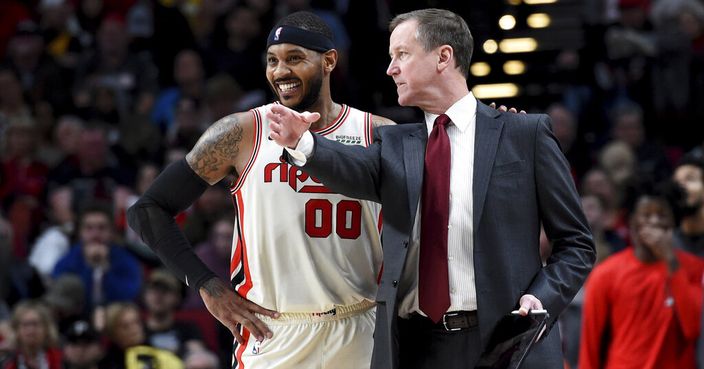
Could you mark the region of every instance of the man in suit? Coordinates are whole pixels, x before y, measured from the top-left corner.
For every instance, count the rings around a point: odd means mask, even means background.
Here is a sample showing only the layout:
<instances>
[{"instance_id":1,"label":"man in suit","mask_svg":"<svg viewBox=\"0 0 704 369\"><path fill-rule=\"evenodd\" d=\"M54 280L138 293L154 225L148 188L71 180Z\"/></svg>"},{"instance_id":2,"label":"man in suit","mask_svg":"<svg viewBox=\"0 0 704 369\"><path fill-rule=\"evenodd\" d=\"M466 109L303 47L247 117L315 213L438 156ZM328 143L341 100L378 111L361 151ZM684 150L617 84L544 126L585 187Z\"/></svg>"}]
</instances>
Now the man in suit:
<instances>
[{"instance_id":1,"label":"man in suit","mask_svg":"<svg viewBox=\"0 0 704 369\"><path fill-rule=\"evenodd\" d=\"M290 160L331 188L346 195L380 202L383 207L384 270L377 298L377 315L372 368L474 368L499 319L517 307L524 316L532 309L547 309L550 314L549 328L583 283L595 260L594 246L567 163L551 130L548 115L504 114L477 101L467 87L467 73L472 50L472 37L464 20L448 10L426 9L398 15L391 23L389 76L396 82L399 105L420 107L425 113L425 122L376 128L374 144L366 148L343 146L307 132L308 125L319 117L317 113L300 113L278 106L269 113L272 132L270 138L286 148ZM523 368L563 368L557 330L550 330L548 336L536 345ZM554 248L544 267L539 254L539 235L542 224Z\"/></svg>"}]
</instances>

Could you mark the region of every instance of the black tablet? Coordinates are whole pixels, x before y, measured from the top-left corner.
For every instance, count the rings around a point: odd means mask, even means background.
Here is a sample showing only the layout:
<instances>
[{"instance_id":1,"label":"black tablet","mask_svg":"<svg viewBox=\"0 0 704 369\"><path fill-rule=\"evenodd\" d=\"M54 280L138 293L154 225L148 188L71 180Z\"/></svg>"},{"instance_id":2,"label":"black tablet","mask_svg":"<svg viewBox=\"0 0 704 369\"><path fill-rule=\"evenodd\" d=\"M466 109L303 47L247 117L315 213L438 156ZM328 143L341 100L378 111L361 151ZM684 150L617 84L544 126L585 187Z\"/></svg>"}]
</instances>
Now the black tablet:
<instances>
[{"instance_id":1,"label":"black tablet","mask_svg":"<svg viewBox=\"0 0 704 369\"><path fill-rule=\"evenodd\" d=\"M475 369L518 369L521 365L529 352L533 344L539 340L545 329L549 315L546 310L531 310L527 316L522 316L518 315L518 311L514 311L510 314L505 316L500 320L491 336L489 343L485 351L482 355Z\"/></svg>"}]
</instances>

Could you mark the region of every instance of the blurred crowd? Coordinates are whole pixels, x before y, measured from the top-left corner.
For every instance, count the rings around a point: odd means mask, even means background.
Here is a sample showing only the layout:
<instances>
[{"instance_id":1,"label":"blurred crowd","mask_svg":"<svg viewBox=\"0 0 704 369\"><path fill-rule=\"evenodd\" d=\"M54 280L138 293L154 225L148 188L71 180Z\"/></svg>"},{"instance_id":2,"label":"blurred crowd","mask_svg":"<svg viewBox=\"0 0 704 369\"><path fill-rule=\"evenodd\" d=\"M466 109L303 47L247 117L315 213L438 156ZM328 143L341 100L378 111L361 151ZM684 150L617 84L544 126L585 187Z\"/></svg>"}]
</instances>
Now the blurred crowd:
<instances>
[{"instance_id":1,"label":"blurred crowd","mask_svg":"<svg viewBox=\"0 0 704 369\"><path fill-rule=\"evenodd\" d=\"M0 0L0 368L141 368L155 361L176 368L228 368L232 337L209 316L196 292L186 290L127 226L124 212L143 193L165 165L184 157L207 127L221 117L270 102L272 96L264 76L265 37L277 19L296 10L313 10L331 25L341 57L332 79L334 99L403 122L416 120L419 111L397 108L394 85L383 75L387 62L387 22L393 14L428 6L446 7L466 16L472 29L472 2L453 1L297 0ZM584 0L584 40L579 48L562 50L551 62L555 82L560 83L561 98L536 104L519 98L499 102L551 114L554 132L571 165L587 217L594 232L600 262L631 246L629 211L642 188L657 189L668 198L675 216L675 246L704 258L704 2L700 0ZM220 277L228 281L234 216L227 182L213 186L189 209L176 218L200 256ZM581 294L562 322L566 337L578 337ZM566 361L575 369L579 342L565 338ZM477 46L490 35L474 34ZM544 240L545 256L549 255L549 240Z\"/></svg>"}]
</instances>

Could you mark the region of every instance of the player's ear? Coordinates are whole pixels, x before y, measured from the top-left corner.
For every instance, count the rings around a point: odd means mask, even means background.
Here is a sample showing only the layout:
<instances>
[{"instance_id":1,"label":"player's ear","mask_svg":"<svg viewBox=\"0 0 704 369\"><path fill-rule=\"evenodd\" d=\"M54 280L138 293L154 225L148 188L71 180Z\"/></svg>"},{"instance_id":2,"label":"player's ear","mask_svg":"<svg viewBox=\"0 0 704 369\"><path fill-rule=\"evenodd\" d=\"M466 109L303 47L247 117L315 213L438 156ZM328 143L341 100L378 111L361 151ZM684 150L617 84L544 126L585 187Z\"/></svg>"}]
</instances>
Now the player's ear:
<instances>
[{"instance_id":1,"label":"player's ear","mask_svg":"<svg viewBox=\"0 0 704 369\"><path fill-rule=\"evenodd\" d=\"M334 69L337 63L338 58L338 54L336 49L332 49L327 51L322 54L323 66L325 72L327 73L331 73Z\"/></svg>"}]
</instances>

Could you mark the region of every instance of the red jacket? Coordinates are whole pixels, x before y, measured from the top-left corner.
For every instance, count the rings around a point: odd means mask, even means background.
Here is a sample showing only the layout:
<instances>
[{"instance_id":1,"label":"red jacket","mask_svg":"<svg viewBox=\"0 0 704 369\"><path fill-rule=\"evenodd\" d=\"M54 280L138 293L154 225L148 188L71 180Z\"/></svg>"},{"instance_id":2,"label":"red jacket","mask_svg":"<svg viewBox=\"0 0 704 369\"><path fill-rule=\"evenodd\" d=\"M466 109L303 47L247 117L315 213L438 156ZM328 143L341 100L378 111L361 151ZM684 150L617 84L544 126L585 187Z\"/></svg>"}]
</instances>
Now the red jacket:
<instances>
[{"instance_id":1,"label":"red jacket","mask_svg":"<svg viewBox=\"0 0 704 369\"><path fill-rule=\"evenodd\" d=\"M586 283L579 362L579 369L695 369L695 347L699 332L702 301L702 275L704 271L704 260L680 250L674 250L681 267L669 276L664 262L646 264L636 258L632 247L610 257L593 270Z\"/></svg>"}]
</instances>

